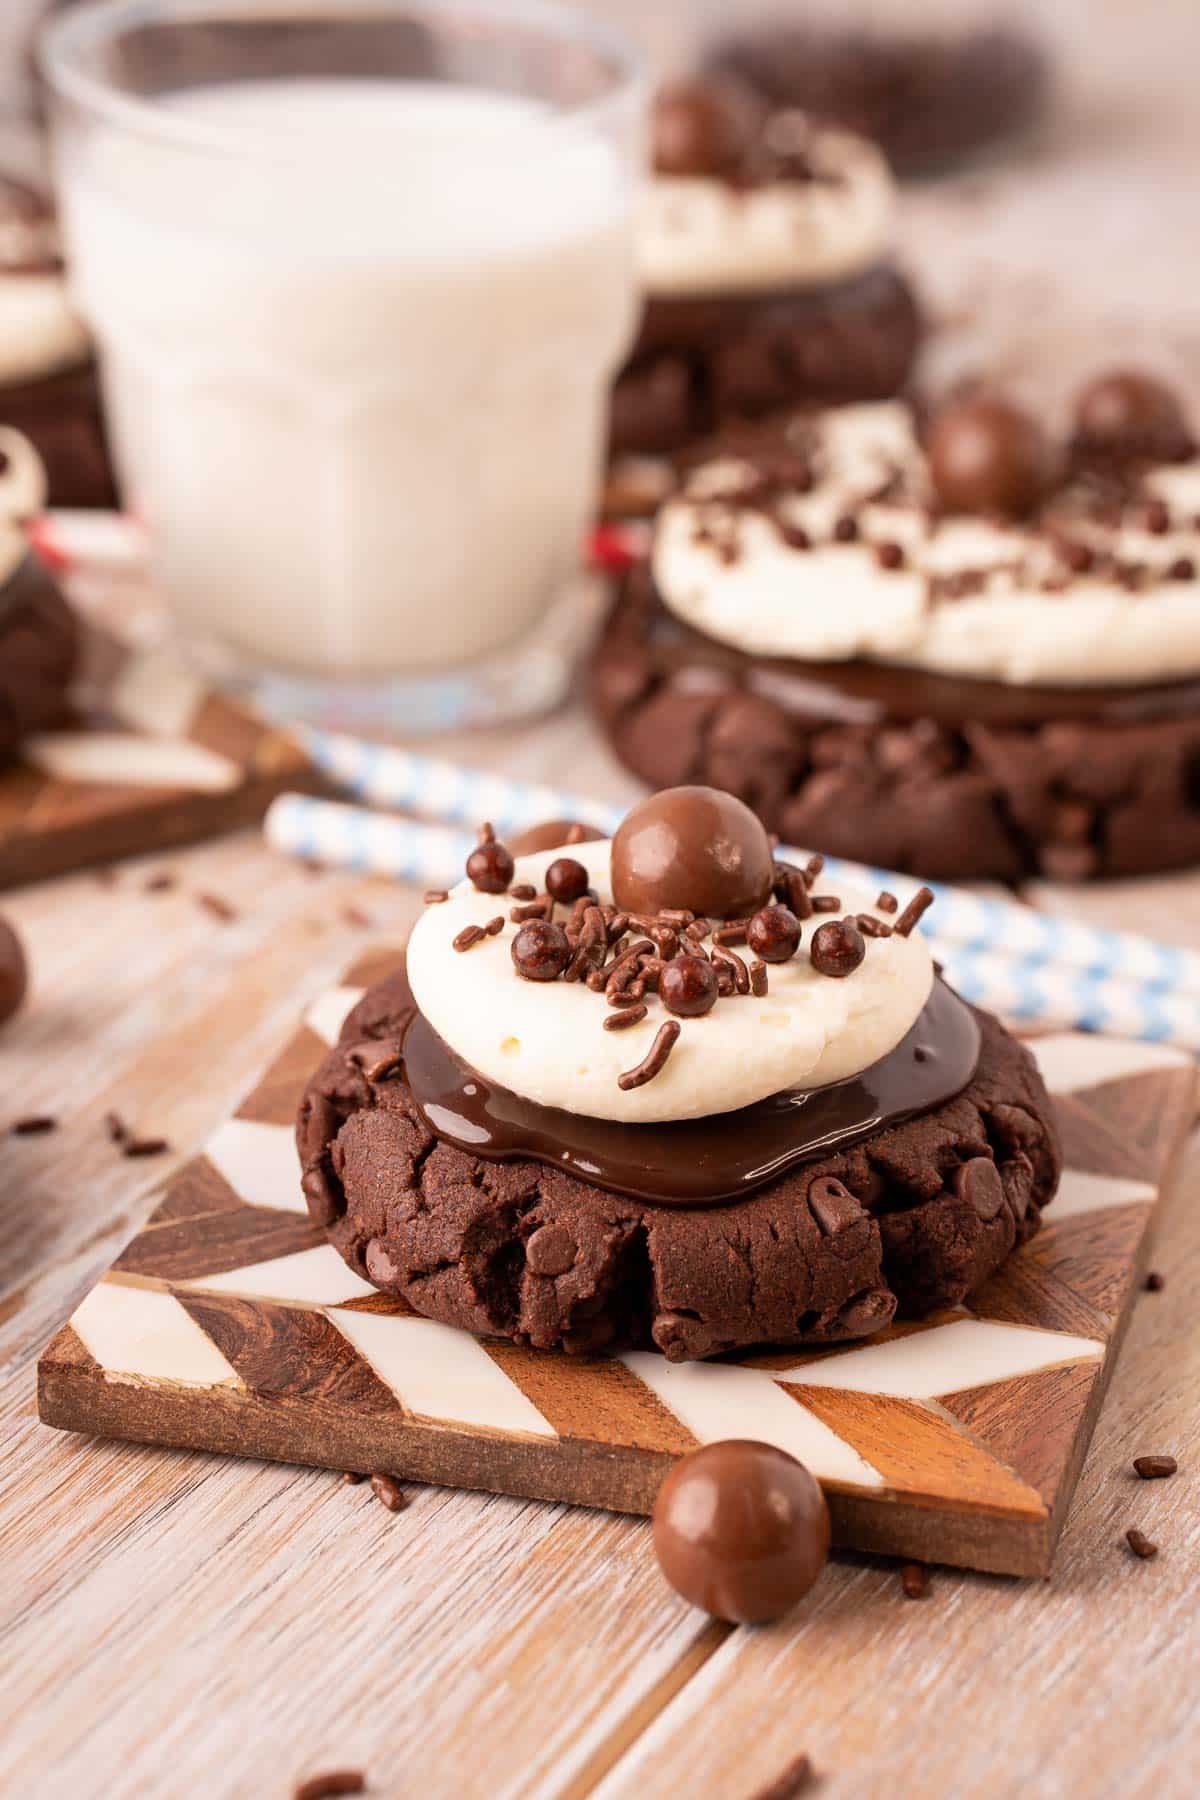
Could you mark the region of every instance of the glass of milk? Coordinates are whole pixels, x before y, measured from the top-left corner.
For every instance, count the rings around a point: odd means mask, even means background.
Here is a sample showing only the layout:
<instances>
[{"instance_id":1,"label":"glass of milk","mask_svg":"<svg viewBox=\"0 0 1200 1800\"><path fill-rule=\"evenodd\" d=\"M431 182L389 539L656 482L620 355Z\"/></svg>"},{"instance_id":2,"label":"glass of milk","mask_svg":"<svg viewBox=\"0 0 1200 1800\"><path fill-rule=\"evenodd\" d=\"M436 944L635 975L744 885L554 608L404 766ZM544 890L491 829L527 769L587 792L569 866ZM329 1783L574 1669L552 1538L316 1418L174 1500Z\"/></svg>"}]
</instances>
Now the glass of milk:
<instances>
[{"instance_id":1,"label":"glass of milk","mask_svg":"<svg viewBox=\"0 0 1200 1800\"><path fill-rule=\"evenodd\" d=\"M630 213L641 158L645 84L626 42L578 14L524 0L104 0L67 11L44 34L41 60L53 92L54 150L75 298L96 336L124 503L147 527L157 576L182 640L224 679L250 684L268 705L305 715L415 730L519 716L560 699L589 614L578 571L604 450L608 387L637 323Z\"/></svg>"}]
</instances>

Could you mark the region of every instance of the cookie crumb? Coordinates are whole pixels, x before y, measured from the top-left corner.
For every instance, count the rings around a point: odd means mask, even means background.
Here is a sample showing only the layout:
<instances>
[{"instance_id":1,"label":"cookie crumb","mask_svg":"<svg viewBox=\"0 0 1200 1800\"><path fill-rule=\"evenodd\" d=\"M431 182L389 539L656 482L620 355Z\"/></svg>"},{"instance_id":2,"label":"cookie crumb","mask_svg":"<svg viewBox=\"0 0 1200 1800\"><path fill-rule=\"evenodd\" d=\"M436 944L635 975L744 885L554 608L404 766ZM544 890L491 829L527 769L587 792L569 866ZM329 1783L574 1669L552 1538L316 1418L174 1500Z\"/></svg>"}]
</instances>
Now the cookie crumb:
<instances>
[{"instance_id":1,"label":"cookie crumb","mask_svg":"<svg viewBox=\"0 0 1200 1800\"><path fill-rule=\"evenodd\" d=\"M1167 1478L1176 1474L1178 1467L1176 1459L1168 1454L1141 1455L1133 1460L1133 1469L1142 1480L1151 1480Z\"/></svg>"},{"instance_id":2,"label":"cookie crumb","mask_svg":"<svg viewBox=\"0 0 1200 1800\"><path fill-rule=\"evenodd\" d=\"M924 1566L916 1562L905 1564L901 1570L901 1581L904 1594L908 1599L922 1599L926 1597L929 1587L928 1572Z\"/></svg>"},{"instance_id":3,"label":"cookie crumb","mask_svg":"<svg viewBox=\"0 0 1200 1800\"><path fill-rule=\"evenodd\" d=\"M1130 1528L1126 1533L1126 1540L1131 1550L1139 1559L1148 1560L1157 1556L1159 1546L1153 1542L1138 1528Z\"/></svg>"},{"instance_id":4,"label":"cookie crumb","mask_svg":"<svg viewBox=\"0 0 1200 1800\"><path fill-rule=\"evenodd\" d=\"M378 1473L370 1476L370 1486L377 1499L391 1512L403 1511L409 1503L399 1483L390 1475Z\"/></svg>"},{"instance_id":5,"label":"cookie crumb","mask_svg":"<svg viewBox=\"0 0 1200 1800\"><path fill-rule=\"evenodd\" d=\"M794 1759L775 1780L756 1792L752 1800L793 1800L812 1785L815 1779L815 1772L808 1756L802 1753Z\"/></svg>"},{"instance_id":6,"label":"cookie crumb","mask_svg":"<svg viewBox=\"0 0 1200 1800\"><path fill-rule=\"evenodd\" d=\"M364 1771L349 1769L327 1771L316 1775L297 1785L294 1790L293 1800L335 1800L336 1796L357 1795L366 1792L366 1779Z\"/></svg>"}]
</instances>

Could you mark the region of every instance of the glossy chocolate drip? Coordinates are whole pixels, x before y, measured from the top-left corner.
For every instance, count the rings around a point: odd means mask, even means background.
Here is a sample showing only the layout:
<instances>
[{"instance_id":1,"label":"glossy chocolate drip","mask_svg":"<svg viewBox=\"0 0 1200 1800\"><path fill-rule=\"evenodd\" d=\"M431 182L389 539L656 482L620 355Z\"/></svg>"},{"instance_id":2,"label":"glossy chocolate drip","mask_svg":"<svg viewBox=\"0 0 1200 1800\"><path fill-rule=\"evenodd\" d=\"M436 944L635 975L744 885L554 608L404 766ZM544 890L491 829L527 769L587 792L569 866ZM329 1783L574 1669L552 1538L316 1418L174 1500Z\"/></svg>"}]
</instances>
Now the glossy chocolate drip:
<instances>
[{"instance_id":1,"label":"glossy chocolate drip","mask_svg":"<svg viewBox=\"0 0 1200 1800\"><path fill-rule=\"evenodd\" d=\"M695 1206L743 1198L795 1166L849 1146L901 1120L941 1104L962 1090L975 1070L981 1040L977 1020L964 1002L938 979L919 1018L893 1051L862 1073L820 1089L791 1089L733 1113L688 1121L635 1125L574 1115L535 1104L487 1082L457 1058L420 1013L415 1011L402 1043L406 1078L418 1109L437 1137L475 1155L500 1160L531 1159L562 1169L590 1184L664 1206Z\"/></svg>"}]
</instances>

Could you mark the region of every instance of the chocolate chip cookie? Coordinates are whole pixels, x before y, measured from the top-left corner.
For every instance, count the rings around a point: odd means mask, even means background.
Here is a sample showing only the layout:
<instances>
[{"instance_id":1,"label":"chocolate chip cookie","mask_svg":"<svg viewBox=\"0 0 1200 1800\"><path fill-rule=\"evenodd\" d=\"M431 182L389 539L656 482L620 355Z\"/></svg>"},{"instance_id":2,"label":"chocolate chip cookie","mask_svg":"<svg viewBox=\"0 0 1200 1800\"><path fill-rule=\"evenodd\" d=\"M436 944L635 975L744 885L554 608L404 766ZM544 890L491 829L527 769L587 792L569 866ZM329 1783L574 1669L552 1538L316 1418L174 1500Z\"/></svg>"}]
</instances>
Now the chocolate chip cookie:
<instances>
[{"instance_id":1,"label":"chocolate chip cookie","mask_svg":"<svg viewBox=\"0 0 1200 1800\"><path fill-rule=\"evenodd\" d=\"M1060 1155L1047 1097L1031 1055L988 1015L978 1014L982 1045L975 1073L954 1099L778 1177L739 1203L679 1208L634 1200L533 1160L489 1161L439 1140L424 1122L407 1083L401 1046L414 1009L402 968L357 1005L305 1095L296 1128L310 1213L357 1274L427 1316L476 1333L581 1354L650 1344L672 1360L703 1358L757 1344L828 1344L871 1336L902 1312L915 1315L962 1301L1035 1231L1059 1177Z\"/></svg>"}]
</instances>

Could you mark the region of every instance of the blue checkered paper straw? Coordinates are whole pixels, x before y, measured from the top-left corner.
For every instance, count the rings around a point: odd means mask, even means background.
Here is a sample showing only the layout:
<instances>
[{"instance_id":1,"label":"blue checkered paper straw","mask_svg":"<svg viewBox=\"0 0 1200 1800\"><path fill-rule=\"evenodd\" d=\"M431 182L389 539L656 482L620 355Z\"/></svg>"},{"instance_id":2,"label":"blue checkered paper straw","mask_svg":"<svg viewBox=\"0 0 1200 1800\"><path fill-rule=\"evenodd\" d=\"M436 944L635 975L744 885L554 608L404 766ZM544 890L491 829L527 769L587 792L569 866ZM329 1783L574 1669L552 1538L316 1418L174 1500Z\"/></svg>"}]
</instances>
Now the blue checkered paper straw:
<instances>
[{"instance_id":1,"label":"blue checkered paper straw","mask_svg":"<svg viewBox=\"0 0 1200 1800\"><path fill-rule=\"evenodd\" d=\"M413 812L446 824L473 828L487 818L503 833L556 817L577 819L610 834L621 820L621 810L554 787L524 783L434 758L337 734L314 732L304 734L305 747L318 766L347 790L371 804ZM1136 935L1091 927L956 887L934 884L936 929L940 941L1053 969L1069 968L1089 974L1095 981L1113 980L1173 994L1200 996L1200 953ZM842 881L873 893L886 886L904 903L920 884L897 873L831 857L826 859L825 878L832 884Z\"/></svg>"},{"instance_id":2,"label":"blue checkered paper straw","mask_svg":"<svg viewBox=\"0 0 1200 1800\"><path fill-rule=\"evenodd\" d=\"M943 937L935 909L927 915L923 933L951 983L970 1000L1018 1021L1066 1029L1100 1031L1200 1051L1200 997L1163 992L1084 969L1048 965L991 951L978 951ZM461 879L466 858L477 842L473 834L304 796L286 795L274 802L264 828L270 845L286 853L342 869L384 875L426 886L445 887ZM510 831L508 817L493 807L494 822Z\"/></svg>"}]
</instances>

